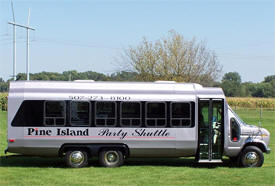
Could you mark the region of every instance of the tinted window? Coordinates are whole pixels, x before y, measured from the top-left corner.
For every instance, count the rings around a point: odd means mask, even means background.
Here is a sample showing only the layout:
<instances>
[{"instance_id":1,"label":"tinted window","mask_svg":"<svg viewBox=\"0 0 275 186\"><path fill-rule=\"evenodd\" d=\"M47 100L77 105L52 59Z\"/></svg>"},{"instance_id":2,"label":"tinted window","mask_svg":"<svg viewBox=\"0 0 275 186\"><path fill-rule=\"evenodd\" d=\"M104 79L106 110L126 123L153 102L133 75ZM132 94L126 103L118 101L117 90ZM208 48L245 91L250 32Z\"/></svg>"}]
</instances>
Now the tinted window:
<instances>
[{"instance_id":1,"label":"tinted window","mask_svg":"<svg viewBox=\"0 0 275 186\"><path fill-rule=\"evenodd\" d=\"M72 126L88 126L91 122L95 126L101 127L106 126L116 126L118 121L121 127L193 127L195 122L195 102L186 103L154 102L122 102L118 103L114 102L88 102L78 101L80 102L72 101L45 101L27 100L22 103L12 122L12 126L65 126L65 122Z\"/></svg>"},{"instance_id":2,"label":"tinted window","mask_svg":"<svg viewBox=\"0 0 275 186\"><path fill-rule=\"evenodd\" d=\"M174 127L186 127L191 125L191 104L189 103L171 103L171 126Z\"/></svg>"},{"instance_id":3,"label":"tinted window","mask_svg":"<svg viewBox=\"0 0 275 186\"><path fill-rule=\"evenodd\" d=\"M147 103L147 118L165 118L166 114L166 110L165 103Z\"/></svg>"},{"instance_id":4,"label":"tinted window","mask_svg":"<svg viewBox=\"0 0 275 186\"><path fill-rule=\"evenodd\" d=\"M89 102L78 102L72 101L70 105L70 110L71 124L74 125L80 126L83 125L89 125L89 120L90 106Z\"/></svg>"},{"instance_id":5,"label":"tinted window","mask_svg":"<svg viewBox=\"0 0 275 186\"><path fill-rule=\"evenodd\" d=\"M141 115L140 111L141 111L140 107L140 103L136 102L123 102L121 105L122 114L122 118L140 118L140 113Z\"/></svg>"},{"instance_id":6,"label":"tinted window","mask_svg":"<svg viewBox=\"0 0 275 186\"><path fill-rule=\"evenodd\" d=\"M172 103L172 118L190 118L191 114L190 112L191 110L190 103Z\"/></svg>"},{"instance_id":7,"label":"tinted window","mask_svg":"<svg viewBox=\"0 0 275 186\"><path fill-rule=\"evenodd\" d=\"M104 118L115 117L115 102L96 102L96 117L99 118Z\"/></svg>"},{"instance_id":8,"label":"tinted window","mask_svg":"<svg viewBox=\"0 0 275 186\"><path fill-rule=\"evenodd\" d=\"M57 101L47 101L45 105L45 117L64 117L65 111L65 102Z\"/></svg>"},{"instance_id":9,"label":"tinted window","mask_svg":"<svg viewBox=\"0 0 275 186\"><path fill-rule=\"evenodd\" d=\"M45 114L44 121L45 125L49 125L53 126L58 125L65 125L65 102L63 101L46 101L45 104Z\"/></svg>"},{"instance_id":10,"label":"tinted window","mask_svg":"<svg viewBox=\"0 0 275 186\"><path fill-rule=\"evenodd\" d=\"M11 125L14 126L43 126L43 109L44 101L28 100L27 101L23 101L14 118Z\"/></svg>"},{"instance_id":11,"label":"tinted window","mask_svg":"<svg viewBox=\"0 0 275 186\"><path fill-rule=\"evenodd\" d=\"M121 125L124 126L140 126L141 124L141 104L138 102L122 102L121 105Z\"/></svg>"},{"instance_id":12,"label":"tinted window","mask_svg":"<svg viewBox=\"0 0 275 186\"><path fill-rule=\"evenodd\" d=\"M155 127L162 126L162 127L166 125L166 103L154 102L150 102L146 103L146 123L147 127Z\"/></svg>"},{"instance_id":13,"label":"tinted window","mask_svg":"<svg viewBox=\"0 0 275 186\"><path fill-rule=\"evenodd\" d=\"M114 102L96 102L96 125L99 126L114 126L116 123L116 103Z\"/></svg>"},{"instance_id":14,"label":"tinted window","mask_svg":"<svg viewBox=\"0 0 275 186\"><path fill-rule=\"evenodd\" d=\"M239 126L237 122L234 118L232 118L230 119L231 135L231 141L235 142L239 141L240 137L240 130Z\"/></svg>"}]
</instances>

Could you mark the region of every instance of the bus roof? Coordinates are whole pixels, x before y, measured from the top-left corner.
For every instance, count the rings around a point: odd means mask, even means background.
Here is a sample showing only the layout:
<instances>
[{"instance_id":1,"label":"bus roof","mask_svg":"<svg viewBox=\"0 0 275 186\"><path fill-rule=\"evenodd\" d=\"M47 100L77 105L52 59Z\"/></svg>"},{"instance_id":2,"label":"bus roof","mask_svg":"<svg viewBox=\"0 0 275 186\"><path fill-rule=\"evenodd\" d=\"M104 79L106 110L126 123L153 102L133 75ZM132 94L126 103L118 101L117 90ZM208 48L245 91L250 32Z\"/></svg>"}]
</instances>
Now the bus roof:
<instances>
[{"instance_id":1,"label":"bus roof","mask_svg":"<svg viewBox=\"0 0 275 186\"><path fill-rule=\"evenodd\" d=\"M221 88L214 88L204 87L199 84L193 83L178 83L166 81L148 82L124 82L102 81L16 81L14 82L10 82L9 96L14 93L18 93L23 94L28 97L35 94L41 94L39 95L47 99L47 95L52 94L99 94L119 94L123 95L132 94L130 95L137 94L137 95L142 94L144 95L151 94L159 95L158 94L170 95L170 96L174 94L195 95L202 98L224 98L224 94Z\"/></svg>"}]
</instances>

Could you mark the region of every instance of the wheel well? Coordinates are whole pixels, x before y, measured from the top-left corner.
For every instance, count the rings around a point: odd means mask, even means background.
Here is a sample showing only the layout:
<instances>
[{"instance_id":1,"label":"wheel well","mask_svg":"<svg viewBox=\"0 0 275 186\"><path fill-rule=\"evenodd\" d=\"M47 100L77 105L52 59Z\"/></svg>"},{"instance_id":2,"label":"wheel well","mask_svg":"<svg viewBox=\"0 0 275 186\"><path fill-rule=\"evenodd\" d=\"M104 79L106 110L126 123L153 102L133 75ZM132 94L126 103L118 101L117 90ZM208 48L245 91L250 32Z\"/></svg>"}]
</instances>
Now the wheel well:
<instances>
[{"instance_id":1,"label":"wheel well","mask_svg":"<svg viewBox=\"0 0 275 186\"><path fill-rule=\"evenodd\" d=\"M259 148L262 152L266 152L266 150L265 146L261 143L254 142L250 142L246 144L245 144L243 148L243 149L247 147L248 146L255 146Z\"/></svg>"},{"instance_id":2,"label":"wheel well","mask_svg":"<svg viewBox=\"0 0 275 186\"><path fill-rule=\"evenodd\" d=\"M72 150L83 150L87 152L88 154L89 155L90 155L90 151L88 147L81 147L69 146L65 146L61 148L60 147L59 153L59 157L64 157L66 152Z\"/></svg>"},{"instance_id":3,"label":"wheel well","mask_svg":"<svg viewBox=\"0 0 275 186\"><path fill-rule=\"evenodd\" d=\"M103 150L105 149L109 149L110 151L110 149L114 150L118 150L117 149L121 151L124 156L128 157L129 155L129 149L124 147L103 147L99 148L99 149L98 153Z\"/></svg>"},{"instance_id":4,"label":"wheel well","mask_svg":"<svg viewBox=\"0 0 275 186\"><path fill-rule=\"evenodd\" d=\"M63 157L65 152L66 152L71 149L81 150L85 150L88 154L90 156L98 156L100 151L104 149L118 149L122 152L125 157L128 157L129 155L129 149L127 145L125 144L63 144L59 150L59 157Z\"/></svg>"}]
</instances>

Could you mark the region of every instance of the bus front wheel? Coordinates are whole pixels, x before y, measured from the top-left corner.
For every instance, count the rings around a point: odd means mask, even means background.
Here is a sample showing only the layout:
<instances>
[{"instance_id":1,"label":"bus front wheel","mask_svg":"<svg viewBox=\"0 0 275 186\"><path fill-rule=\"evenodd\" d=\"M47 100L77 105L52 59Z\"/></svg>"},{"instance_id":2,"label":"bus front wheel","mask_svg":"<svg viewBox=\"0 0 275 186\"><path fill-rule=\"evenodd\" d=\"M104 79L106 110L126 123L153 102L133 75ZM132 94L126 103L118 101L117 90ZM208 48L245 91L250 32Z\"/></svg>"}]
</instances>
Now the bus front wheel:
<instances>
[{"instance_id":1,"label":"bus front wheel","mask_svg":"<svg viewBox=\"0 0 275 186\"><path fill-rule=\"evenodd\" d=\"M258 147L254 146L247 146L241 153L239 157L239 162L242 167L260 167L262 166L264 161L264 157L262 152Z\"/></svg>"}]
</instances>

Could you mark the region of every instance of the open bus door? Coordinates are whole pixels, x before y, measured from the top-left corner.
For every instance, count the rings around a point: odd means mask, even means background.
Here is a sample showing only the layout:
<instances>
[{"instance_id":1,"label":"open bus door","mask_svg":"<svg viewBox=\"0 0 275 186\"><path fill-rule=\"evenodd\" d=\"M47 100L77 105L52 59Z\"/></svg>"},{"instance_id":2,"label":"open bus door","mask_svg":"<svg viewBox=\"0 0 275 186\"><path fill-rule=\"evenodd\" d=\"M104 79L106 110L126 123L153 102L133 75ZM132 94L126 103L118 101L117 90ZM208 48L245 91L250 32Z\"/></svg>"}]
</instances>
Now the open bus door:
<instances>
[{"instance_id":1,"label":"open bus door","mask_svg":"<svg viewBox=\"0 0 275 186\"><path fill-rule=\"evenodd\" d=\"M198 151L197 158L199 163L215 163L222 162L224 131L224 99L199 99L198 106L198 121L199 125L198 130L198 140Z\"/></svg>"}]
</instances>

